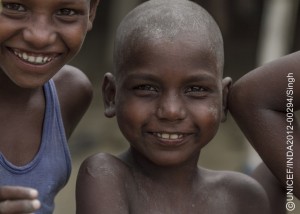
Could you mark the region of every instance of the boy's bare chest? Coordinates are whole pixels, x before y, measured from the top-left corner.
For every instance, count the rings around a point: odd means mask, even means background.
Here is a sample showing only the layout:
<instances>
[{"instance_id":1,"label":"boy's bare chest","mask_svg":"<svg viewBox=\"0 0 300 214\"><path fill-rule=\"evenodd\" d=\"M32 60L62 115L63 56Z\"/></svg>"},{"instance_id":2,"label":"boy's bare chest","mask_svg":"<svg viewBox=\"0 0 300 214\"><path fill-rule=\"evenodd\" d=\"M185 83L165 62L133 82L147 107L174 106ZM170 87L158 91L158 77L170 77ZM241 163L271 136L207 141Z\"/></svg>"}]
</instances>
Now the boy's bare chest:
<instances>
[{"instance_id":1,"label":"boy's bare chest","mask_svg":"<svg viewBox=\"0 0 300 214\"><path fill-rule=\"evenodd\" d=\"M213 194L206 195L196 198L192 198L187 194L182 194L174 195L174 197L169 198L162 192L157 192L157 195L153 197L140 197L135 199L137 200L132 201L130 208L130 214L137 214L141 213L146 214L181 214L185 213L192 214L212 214L216 213L229 214L240 214L240 211L234 206L235 202L227 199L221 199Z\"/></svg>"},{"instance_id":2,"label":"boy's bare chest","mask_svg":"<svg viewBox=\"0 0 300 214\"><path fill-rule=\"evenodd\" d=\"M184 191L176 191L175 189L152 186L143 185L145 186L138 186L135 190L130 193L130 204L129 206L130 214L136 214L140 213L147 214L180 214L184 213L195 214L209 214L213 213L232 214L241 214L237 207L235 207L236 201L233 200L233 198L228 196L227 191L223 192L222 190L217 191L214 187L197 188Z\"/></svg>"}]
</instances>

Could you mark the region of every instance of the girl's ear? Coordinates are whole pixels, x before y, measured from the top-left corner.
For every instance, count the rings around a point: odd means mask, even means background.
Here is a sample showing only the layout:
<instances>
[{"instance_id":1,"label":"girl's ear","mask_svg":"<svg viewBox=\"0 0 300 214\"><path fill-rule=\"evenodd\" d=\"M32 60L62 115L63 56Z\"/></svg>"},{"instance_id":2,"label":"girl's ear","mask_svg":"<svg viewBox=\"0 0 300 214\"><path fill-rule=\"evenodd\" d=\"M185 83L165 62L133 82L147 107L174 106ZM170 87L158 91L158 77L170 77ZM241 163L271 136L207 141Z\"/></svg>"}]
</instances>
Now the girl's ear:
<instances>
[{"instance_id":1,"label":"girl's ear","mask_svg":"<svg viewBox=\"0 0 300 214\"><path fill-rule=\"evenodd\" d=\"M232 83L232 79L229 77L227 77L222 80L222 96L223 100L222 105L222 113L221 122L225 122L227 118L228 106L228 101L227 103L229 91L231 87Z\"/></svg>"},{"instance_id":2,"label":"girl's ear","mask_svg":"<svg viewBox=\"0 0 300 214\"><path fill-rule=\"evenodd\" d=\"M112 73L106 73L104 76L104 78L102 84L102 94L105 110L104 112L105 116L110 118L115 116L115 102L116 88L115 79Z\"/></svg>"},{"instance_id":3,"label":"girl's ear","mask_svg":"<svg viewBox=\"0 0 300 214\"><path fill-rule=\"evenodd\" d=\"M90 0L90 7L89 16L88 27L88 31L90 31L91 30L93 26L93 22L95 18L98 5L100 1L101 0Z\"/></svg>"}]
</instances>

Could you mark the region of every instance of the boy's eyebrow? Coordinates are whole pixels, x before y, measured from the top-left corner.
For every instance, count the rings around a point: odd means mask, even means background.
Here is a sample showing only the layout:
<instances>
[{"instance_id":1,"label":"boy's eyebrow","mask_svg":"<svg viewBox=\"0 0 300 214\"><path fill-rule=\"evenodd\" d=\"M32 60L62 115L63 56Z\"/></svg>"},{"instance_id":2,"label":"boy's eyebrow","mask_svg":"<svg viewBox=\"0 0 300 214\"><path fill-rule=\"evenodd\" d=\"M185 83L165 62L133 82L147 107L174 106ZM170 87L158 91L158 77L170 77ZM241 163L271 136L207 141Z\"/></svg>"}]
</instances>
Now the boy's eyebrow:
<instances>
[{"instance_id":1,"label":"boy's eyebrow","mask_svg":"<svg viewBox=\"0 0 300 214\"><path fill-rule=\"evenodd\" d=\"M219 78L209 72L198 72L200 71L196 72L187 76L185 76L183 80L186 82L202 82L206 81L213 82L217 82L215 81ZM153 73L134 72L127 74L126 80L127 79L133 79L152 80L159 80L159 77L156 75L151 74Z\"/></svg>"},{"instance_id":2,"label":"boy's eyebrow","mask_svg":"<svg viewBox=\"0 0 300 214\"><path fill-rule=\"evenodd\" d=\"M88 0L74 0L76 1L72 0L60 0L60 3L63 4L75 4L73 3L77 4L80 3L81 4L86 2Z\"/></svg>"},{"instance_id":3,"label":"boy's eyebrow","mask_svg":"<svg viewBox=\"0 0 300 214\"><path fill-rule=\"evenodd\" d=\"M156 75L154 75L151 73L134 72L133 72L131 73L129 73L126 77L126 79L136 79L151 80L156 80L158 79Z\"/></svg>"},{"instance_id":4,"label":"boy's eyebrow","mask_svg":"<svg viewBox=\"0 0 300 214\"><path fill-rule=\"evenodd\" d=\"M218 80L218 76L212 75L211 73L207 72L200 72L202 73L197 72L197 73L189 75L189 76L185 78L185 81L188 82L205 82L207 81L212 82L216 82Z\"/></svg>"}]
</instances>

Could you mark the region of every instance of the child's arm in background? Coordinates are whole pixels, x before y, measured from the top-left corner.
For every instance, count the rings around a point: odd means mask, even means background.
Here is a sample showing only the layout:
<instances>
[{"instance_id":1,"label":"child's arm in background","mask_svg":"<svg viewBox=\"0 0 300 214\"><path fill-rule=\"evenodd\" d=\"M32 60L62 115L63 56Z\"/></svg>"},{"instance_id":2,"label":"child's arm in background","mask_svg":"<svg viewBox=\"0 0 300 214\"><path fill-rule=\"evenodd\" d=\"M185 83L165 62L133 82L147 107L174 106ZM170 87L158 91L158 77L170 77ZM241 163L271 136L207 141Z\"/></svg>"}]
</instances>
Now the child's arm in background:
<instances>
[{"instance_id":1,"label":"child's arm in background","mask_svg":"<svg viewBox=\"0 0 300 214\"><path fill-rule=\"evenodd\" d=\"M229 95L229 109L238 124L247 138L273 173L280 181L284 189L287 185L292 185L293 191L296 197L300 198L300 128L297 119L293 116L295 111L300 110L300 52L296 52L262 66L248 73L235 83Z\"/></svg>"},{"instance_id":2,"label":"child's arm in background","mask_svg":"<svg viewBox=\"0 0 300 214\"><path fill-rule=\"evenodd\" d=\"M41 204L40 203L37 199L38 195L38 193L36 190L29 188L14 186L1 186L0 189L0 213L6 214L15 213L32 213L36 211L40 208Z\"/></svg>"}]
</instances>

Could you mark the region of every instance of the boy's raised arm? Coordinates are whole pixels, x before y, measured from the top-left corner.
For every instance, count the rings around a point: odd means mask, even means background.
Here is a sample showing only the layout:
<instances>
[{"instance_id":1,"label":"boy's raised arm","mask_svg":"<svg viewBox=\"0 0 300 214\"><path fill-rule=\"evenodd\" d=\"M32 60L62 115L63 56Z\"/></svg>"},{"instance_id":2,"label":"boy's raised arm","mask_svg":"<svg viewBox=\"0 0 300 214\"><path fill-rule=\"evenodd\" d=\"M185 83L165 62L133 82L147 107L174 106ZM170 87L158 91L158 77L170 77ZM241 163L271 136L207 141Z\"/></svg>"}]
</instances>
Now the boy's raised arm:
<instances>
[{"instance_id":1,"label":"boy's raised arm","mask_svg":"<svg viewBox=\"0 0 300 214\"><path fill-rule=\"evenodd\" d=\"M295 112L300 109L300 52L298 51L262 66L248 73L235 83L232 88L229 95L229 109L238 124L250 142L266 164L280 181L283 187L294 193L296 197L300 198L300 129L299 124L295 116Z\"/></svg>"}]
</instances>

